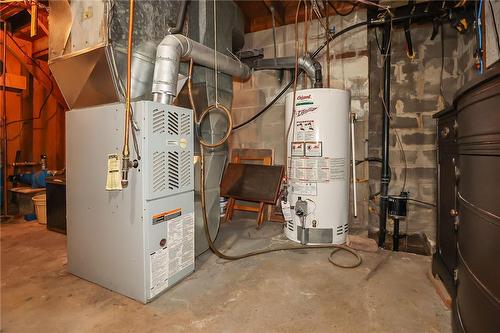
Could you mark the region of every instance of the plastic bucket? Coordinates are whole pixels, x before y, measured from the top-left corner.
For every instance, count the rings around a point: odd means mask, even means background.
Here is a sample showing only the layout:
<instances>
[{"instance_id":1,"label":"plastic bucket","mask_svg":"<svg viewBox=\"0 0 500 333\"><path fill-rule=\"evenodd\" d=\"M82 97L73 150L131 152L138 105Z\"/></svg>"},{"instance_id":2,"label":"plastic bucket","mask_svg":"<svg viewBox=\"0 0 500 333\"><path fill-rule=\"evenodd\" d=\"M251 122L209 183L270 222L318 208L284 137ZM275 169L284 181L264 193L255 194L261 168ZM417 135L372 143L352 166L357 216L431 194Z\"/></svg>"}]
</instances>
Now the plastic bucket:
<instances>
[{"instance_id":1,"label":"plastic bucket","mask_svg":"<svg viewBox=\"0 0 500 333\"><path fill-rule=\"evenodd\" d=\"M46 194L40 194L42 195L37 195L32 198L35 208L35 212L37 217L38 223L43 224L47 224L46 207Z\"/></svg>"}]
</instances>

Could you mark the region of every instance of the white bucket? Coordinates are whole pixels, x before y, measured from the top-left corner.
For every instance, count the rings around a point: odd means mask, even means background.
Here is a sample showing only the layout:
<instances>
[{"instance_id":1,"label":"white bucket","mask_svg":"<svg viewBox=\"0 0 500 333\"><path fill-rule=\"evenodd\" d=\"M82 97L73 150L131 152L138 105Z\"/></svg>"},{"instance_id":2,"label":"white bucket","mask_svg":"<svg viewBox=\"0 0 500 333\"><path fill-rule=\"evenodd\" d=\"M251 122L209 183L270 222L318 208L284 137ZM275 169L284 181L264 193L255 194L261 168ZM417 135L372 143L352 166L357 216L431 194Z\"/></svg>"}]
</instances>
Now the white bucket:
<instances>
[{"instance_id":1,"label":"white bucket","mask_svg":"<svg viewBox=\"0 0 500 333\"><path fill-rule=\"evenodd\" d=\"M220 205L220 216L223 217L225 216L226 211L226 207L228 203L228 199L224 197L220 197L219 201Z\"/></svg>"},{"instance_id":2,"label":"white bucket","mask_svg":"<svg viewBox=\"0 0 500 333\"><path fill-rule=\"evenodd\" d=\"M37 217L38 223L43 224L47 224L46 207L46 194L40 194L42 195L37 195L32 198L35 208L35 212Z\"/></svg>"}]
</instances>

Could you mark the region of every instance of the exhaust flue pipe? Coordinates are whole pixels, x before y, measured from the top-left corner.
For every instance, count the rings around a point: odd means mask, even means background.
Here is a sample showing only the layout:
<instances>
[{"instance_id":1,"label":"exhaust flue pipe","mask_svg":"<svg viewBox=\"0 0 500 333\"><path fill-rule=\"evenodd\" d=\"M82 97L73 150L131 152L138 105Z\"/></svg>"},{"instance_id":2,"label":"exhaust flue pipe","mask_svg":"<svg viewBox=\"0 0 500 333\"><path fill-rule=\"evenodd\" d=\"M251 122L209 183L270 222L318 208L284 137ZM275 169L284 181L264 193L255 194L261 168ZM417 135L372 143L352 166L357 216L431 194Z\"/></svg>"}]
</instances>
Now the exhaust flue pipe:
<instances>
[{"instance_id":1,"label":"exhaust flue pipe","mask_svg":"<svg viewBox=\"0 0 500 333\"><path fill-rule=\"evenodd\" d=\"M167 35L158 46L157 50L156 57L152 88L153 100L164 104L171 104L174 98L177 94L177 85L180 61L192 59L194 63L213 69L215 65L213 49L190 39L180 34ZM249 78L251 74L251 69L246 65L237 60L217 51L217 70L222 73L245 80Z\"/></svg>"},{"instance_id":2,"label":"exhaust flue pipe","mask_svg":"<svg viewBox=\"0 0 500 333\"><path fill-rule=\"evenodd\" d=\"M322 69L321 64L317 61L312 59L310 56L306 55L307 56L301 56L297 58L297 66L303 70L312 81L315 88L322 88L323 86ZM255 70L271 70L294 69L296 64L296 57L281 57L279 58L259 59L255 61L251 67Z\"/></svg>"}]
</instances>

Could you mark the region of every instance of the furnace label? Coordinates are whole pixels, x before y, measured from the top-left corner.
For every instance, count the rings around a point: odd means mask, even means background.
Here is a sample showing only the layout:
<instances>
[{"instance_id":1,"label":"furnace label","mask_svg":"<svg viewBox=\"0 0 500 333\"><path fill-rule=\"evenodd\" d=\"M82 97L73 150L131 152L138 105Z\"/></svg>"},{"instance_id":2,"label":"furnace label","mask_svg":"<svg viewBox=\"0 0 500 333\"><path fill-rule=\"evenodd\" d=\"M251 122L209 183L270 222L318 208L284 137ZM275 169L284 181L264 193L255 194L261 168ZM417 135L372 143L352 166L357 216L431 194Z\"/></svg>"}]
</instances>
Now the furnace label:
<instances>
[{"instance_id":1,"label":"furnace label","mask_svg":"<svg viewBox=\"0 0 500 333\"><path fill-rule=\"evenodd\" d=\"M114 191L122 189L121 182L120 157L116 154L109 154L107 164L107 172L106 185L105 189L108 191Z\"/></svg>"},{"instance_id":2,"label":"furnace label","mask_svg":"<svg viewBox=\"0 0 500 333\"><path fill-rule=\"evenodd\" d=\"M150 298L155 296L168 287L169 269L169 251L167 247L164 247L150 254Z\"/></svg>"},{"instance_id":3,"label":"furnace label","mask_svg":"<svg viewBox=\"0 0 500 333\"><path fill-rule=\"evenodd\" d=\"M186 214L173 219L169 220L167 226L167 246L169 249L169 277L171 277L190 265L194 262L194 213Z\"/></svg>"}]
</instances>

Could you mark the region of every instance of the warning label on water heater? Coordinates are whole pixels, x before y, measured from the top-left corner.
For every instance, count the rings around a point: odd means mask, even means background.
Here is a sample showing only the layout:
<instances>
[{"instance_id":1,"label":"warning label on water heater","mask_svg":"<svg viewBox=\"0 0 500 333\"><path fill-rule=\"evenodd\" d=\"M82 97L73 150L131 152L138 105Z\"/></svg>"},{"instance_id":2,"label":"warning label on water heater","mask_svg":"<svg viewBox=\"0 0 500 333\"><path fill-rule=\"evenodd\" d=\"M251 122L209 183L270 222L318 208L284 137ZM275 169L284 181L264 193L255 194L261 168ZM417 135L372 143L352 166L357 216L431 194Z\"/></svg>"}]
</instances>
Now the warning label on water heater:
<instances>
[{"instance_id":1,"label":"warning label on water heater","mask_svg":"<svg viewBox=\"0 0 500 333\"><path fill-rule=\"evenodd\" d=\"M305 145L305 156L310 157L322 157L322 142L306 142Z\"/></svg>"},{"instance_id":2,"label":"warning label on water heater","mask_svg":"<svg viewBox=\"0 0 500 333\"><path fill-rule=\"evenodd\" d=\"M303 121L296 121L295 128L295 141L315 141L316 139L316 129L314 120L307 120Z\"/></svg>"},{"instance_id":3,"label":"warning label on water heater","mask_svg":"<svg viewBox=\"0 0 500 333\"><path fill-rule=\"evenodd\" d=\"M345 158L314 157L291 157L288 164L289 168L288 173L290 179L298 181L313 182L324 183L326 182L345 179L345 165L346 161Z\"/></svg>"},{"instance_id":4,"label":"warning label on water heater","mask_svg":"<svg viewBox=\"0 0 500 333\"><path fill-rule=\"evenodd\" d=\"M294 194L299 195L317 196L317 183L313 182L295 182L291 184L291 190Z\"/></svg>"},{"instance_id":5,"label":"warning label on water heater","mask_svg":"<svg viewBox=\"0 0 500 333\"><path fill-rule=\"evenodd\" d=\"M291 155L300 157L304 156L305 149L305 145L304 142L292 142L291 145Z\"/></svg>"}]
</instances>

